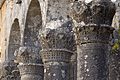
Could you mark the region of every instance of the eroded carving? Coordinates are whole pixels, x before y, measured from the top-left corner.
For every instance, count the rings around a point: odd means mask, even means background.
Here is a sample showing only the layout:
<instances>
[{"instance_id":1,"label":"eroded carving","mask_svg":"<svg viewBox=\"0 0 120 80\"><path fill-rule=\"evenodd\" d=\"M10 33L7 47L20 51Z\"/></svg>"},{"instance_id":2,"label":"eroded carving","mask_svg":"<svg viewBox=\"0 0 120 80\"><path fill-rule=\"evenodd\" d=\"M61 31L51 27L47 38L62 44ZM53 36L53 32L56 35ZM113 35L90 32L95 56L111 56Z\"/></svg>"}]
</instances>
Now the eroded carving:
<instances>
[{"instance_id":1,"label":"eroded carving","mask_svg":"<svg viewBox=\"0 0 120 80\"><path fill-rule=\"evenodd\" d=\"M115 5L109 0L94 0L89 3L85 3L84 1L75 1L75 2L72 7L72 12L73 16L72 14L74 21L75 19L78 23L82 23L81 22L85 24L95 24L100 25L102 24L111 25L113 17L115 13Z\"/></svg>"}]
</instances>

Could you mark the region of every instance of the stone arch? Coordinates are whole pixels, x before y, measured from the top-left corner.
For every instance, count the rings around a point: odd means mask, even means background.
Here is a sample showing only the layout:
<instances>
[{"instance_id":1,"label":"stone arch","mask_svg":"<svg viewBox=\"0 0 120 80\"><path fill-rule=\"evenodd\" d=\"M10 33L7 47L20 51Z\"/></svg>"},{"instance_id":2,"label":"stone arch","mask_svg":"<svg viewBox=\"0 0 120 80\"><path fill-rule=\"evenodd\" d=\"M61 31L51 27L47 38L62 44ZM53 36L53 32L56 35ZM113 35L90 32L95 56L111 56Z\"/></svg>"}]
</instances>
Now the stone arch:
<instances>
[{"instance_id":1,"label":"stone arch","mask_svg":"<svg viewBox=\"0 0 120 80\"><path fill-rule=\"evenodd\" d=\"M38 40L38 37L39 31L42 27L42 17L41 12L40 5L38 0L32 0L29 6L26 18L26 21L24 33L24 43L23 41L24 46L30 46L38 48L40 48L40 44Z\"/></svg>"},{"instance_id":2,"label":"stone arch","mask_svg":"<svg viewBox=\"0 0 120 80\"><path fill-rule=\"evenodd\" d=\"M15 19L13 24L12 25L10 33L9 41L8 50L8 59L10 60L14 60L14 54L15 50L19 48L20 47L21 39L20 28L19 24L18 19Z\"/></svg>"}]
</instances>

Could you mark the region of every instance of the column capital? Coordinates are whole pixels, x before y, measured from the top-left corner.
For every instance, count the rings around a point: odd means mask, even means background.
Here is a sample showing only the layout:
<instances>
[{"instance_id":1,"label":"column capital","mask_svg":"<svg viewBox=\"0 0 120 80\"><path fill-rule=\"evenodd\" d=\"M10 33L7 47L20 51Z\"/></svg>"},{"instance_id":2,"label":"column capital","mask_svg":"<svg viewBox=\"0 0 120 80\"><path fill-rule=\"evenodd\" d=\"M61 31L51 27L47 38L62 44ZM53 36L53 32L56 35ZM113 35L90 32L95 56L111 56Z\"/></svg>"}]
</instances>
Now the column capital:
<instances>
[{"instance_id":1,"label":"column capital","mask_svg":"<svg viewBox=\"0 0 120 80\"><path fill-rule=\"evenodd\" d=\"M99 25L101 24L105 24L110 26L112 23L112 19L115 13L115 4L111 2L113 1L108 0L110 1L106 0L94 0L89 3L88 4L84 2L75 2L72 7L72 12L73 16L72 16L74 20L81 24L82 27L82 25L91 24L95 24Z\"/></svg>"},{"instance_id":2,"label":"column capital","mask_svg":"<svg viewBox=\"0 0 120 80\"><path fill-rule=\"evenodd\" d=\"M20 72L21 78L21 80L43 80L43 67L41 59L38 53L39 53L39 49L35 48L37 47L27 46L22 46L24 47L20 47L17 51L16 49L15 56L16 56L16 60L19 64L18 67Z\"/></svg>"},{"instance_id":3,"label":"column capital","mask_svg":"<svg viewBox=\"0 0 120 80\"><path fill-rule=\"evenodd\" d=\"M73 31L72 33L72 28L70 27L66 27L62 26L60 27L59 27L55 29L46 28L40 35L40 39L41 45L43 50L53 50L51 49L55 50L59 50L57 49L61 50L65 50L71 52L75 51L74 50L75 43L74 38Z\"/></svg>"},{"instance_id":4,"label":"column capital","mask_svg":"<svg viewBox=\"0 0 120 80\"><path fill-rule=\"evenodd\" d=\"M41 58L40 57L38 54L39 53L39 49L38 49L35 47L24 46L22 47L21 47L17 50L15 51L14 55L16 56L16 60L19 64L26 63L41 63L39 62Z\"/></svg>"},{"instance_id":5,"label":"column capital","mask_svg":"<svg viewBox=\"0 0 120 80\"><path fill-rule=\"evenodd\" d=\"M113 33L114 29L114 28L107 25L98 25L100 26L93 24L89 24L91 25L86 25L81 27L81 26L76 27L75 26L74 31L76 35L76 41L81 44L82 43L103 43L108 44L109 42L110 35L109 37L109 35Z\"/></svg>"},{"instance_id":6,"label":"column capital","mask_svg":"<svg viewBox=\"0 0 120 80\"><path fill-rule=\"evenodd\" d=\"M18 64L14 63L14 61L6 61L2 63L0 67L1 67L0 70L1 68L0 79L1 80L5 80L3 79L8 80L10 79L11 80L15 79L20 80L20 75L19 71L17 67L17 65Z\"/></svg>"},{"instance_id":7,"label":"column capital","mask_svg":"<svg viewBox=\"0 0 120 80\"><path fill-rule=\"evenodd\" d=\"M40 34L40 40L42 48L41 53L42 53L42 57L44 62L56 61L60 62L61 61L65 62L69 62L70 60L71 55L74 54L75 49L76 51L75 46L75 42L73 33L71 27L67 27L61 26L63 27L59 27L55 29L50 29L46 28L45 32L44 30L43 33Z\"/></svg>"}]
</instances>

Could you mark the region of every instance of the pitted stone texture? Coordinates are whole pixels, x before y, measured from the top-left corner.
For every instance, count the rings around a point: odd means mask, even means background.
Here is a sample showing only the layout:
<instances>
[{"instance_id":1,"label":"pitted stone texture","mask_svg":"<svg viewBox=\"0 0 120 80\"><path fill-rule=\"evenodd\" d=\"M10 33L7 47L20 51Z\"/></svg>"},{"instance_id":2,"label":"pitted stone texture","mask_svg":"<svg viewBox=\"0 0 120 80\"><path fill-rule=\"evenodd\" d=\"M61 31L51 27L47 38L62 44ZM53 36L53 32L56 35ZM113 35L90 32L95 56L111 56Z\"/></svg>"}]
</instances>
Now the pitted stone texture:
<instances>
[{"instance_id":1,"label":"pitted stone texture","mask_svg":"<svg viewBox=\"0 0 120 80\"><path fill-rule=\"evenodd\" d=\"M44 72L43 69L43 65L31 63L27 64L22 64L18 65L19 71L20 69L21 80L43 80L43 75L44 77L43 72Z\"/></svg>"},{"instance_id":2,"label":"pitted stone texture","mask_svg":"<svg viewBox=\"0 0 120 80\"><path fill-rule=\"evenodd\" d=\"M115 6L112 2L107 0L108 1L102 0L93 0L93 1L87 4L83 1L76 1L74 5L73 3L73 19L79 23L74 29L76 37L77 47L77 80L107 80L108 78L108 69L107 71L108 66L107 62L108 58L107 56L109 52L108 46L109 48L109 42L110 36L112 33L114 29L114 28L109 27L111 26L113 17L115 13Z\"/></svg>"},{"instance_id":3,"label":"pitted stone texture","mask_svg":"<svg viewBox=\"0 0 120 80\"><path fill-rule=\"evenodd\" d=\"M120 50L117 50L117 51L110 53L109 58L109 80L119 80L120 78Z\"/></svg>"},{"instance_id":4,"label":"pitted stone texture","mask_svg":"<svg viewBox=\"0 0 120 80\"><path fill-rule=\"evenodd\" d=\"M33 47L21 47L17 50L16 51L15 53L14 53L16 57L16 61L20 64L21 63L35 63L42 64L41 59L38 55L39 51L37 48Z\"/></svg>"},{"instance_id":5,"label":"pitted stone texture","mask_svg":"<svg viewBox=\"0 0 120 80\"><path fill-rule=\"evenodd\" d=\"M73 53L74 55L74 51L76 50L75 46L75 42L74 37L72 30L72 23L73 22L69 21L68 22L61 26L62 27L58 27L54 26L57 28L53 29L47 28L46 29L41 35L40 33L40 40L42 47L41 53L43 62L45 66L44 67L44 71L47 71L47 73L44 73L44 79L47 80L69 80L70 78L70 70L69 65L70 67L70 60ZM57 70L54 65L55 64L50 64L48 63L58 63L58 66L57 64L55 65L59 68ZM48 64L49 64L49 66L50 71L46 69L46 64ZM59 63L66 63L66 65L62 65ZM61 68L66 68L62 70ZM70 26L68 25L71 24Z\"/></svg>"},{"instance_id":6,"label":"pitted stone texture","mask_svg":"<svg viewBox=\"0 0 120 80\"><path fill-rule=\"evenodd\" d=\"M43 49L65 49L71 51L75 51L74 47L75 45L74 36L72 30L72 26L69 26L66 22L66 26L64 26L64 25L58 28L54 29L50 29L46 28L45 32L44 30L43 33L40 34L40 41ZM70 23L71 25L71 22L67 22Z\"/></svg>"},{"instance_id":7,"label":"pitted stone texture","mask_svg":"<svg viewBox=\"0 0 120 80\"><path fill-rule=\"evenodd\" d=\"M75 31L74 29L76 36L77 44L93 43L97 43L98 42L103 43L107 44L105 43L109 43L110 34L112 34L112 31L115 29L109 26L103 25L99 26L97 25L91 24L89 25L88 25L81 27L80 26L75 28Z\"/></svg>"},{"instance_id":8,"label":"pitted stone texture","mask_svg":"<svg viewBox=\"0 0 120 80\"><path fill-rule=\"evenodd\" d=\"M20 73L17 67L17 65L18 64L14 63L14 61L7 61L2 64L1 65L1 73L0 80L20 80Z\"/></svg>"},{"instance_id":9,"label":"pitted stone texture","mask_svg":"<svg viewBox=\"0 0 120 80\"><path fill-rule=\"evenodd\" d=\"M116 0L115 4L116 6L116 12L113 19L112 23L112 27L114 27L117 31L119 29L120 25L120 1L118 0Z\"/></svg>"},{"instance_id":10,"label":"pitted stone texture","mask_svg":"<svg viewBox=\"0 0 120 80\"><path fill-rule=\"evenodd\" d=\"M43 62L45 62L46 63L51 61L52 63L52 61L55 62L53 61L60 62L70 62L70 59L72 55L73 54L75 53L71 52L70 52L66 50L58 49L53 50L55 49L47 50L49 49L45 50L41 50L41 53Z\"/></svg>"},{"instance_id":11,"label":"pitted stone texture","mask_svg":"<svg viewBox=\"0 0 120 80\"><path fill-rule=\"evenodd\" d=\"M55 49L56 50L52 49L50 50L46 49L48 50L43 49L42 51L41 49L42 58L44 65L44 79L47 80L69 80L70 78L70 61L71 55L74 54L70 52L65 50Z\"/></svg>"},{"instance_id":12,"label":"pitted stone texture","mask_svg":"<svg viewBox=\"0 0 120 80\"><path fill-rule=\"evenodd\" d=\"M69 72L70 68L68 67L71 66L67 63L63 62L47 62L49 63L45 63L44 68L44 77L45 75L44 79L47 80L70 80L69 77Z\"/></svg>"},{"instance_id":13,"label":"pitted stone texture","mask_svg":"<svg viewBox=\"0 0 120 80\"><path fill-rule=\"evenodd\" d=\"M89 25L85 25L87 26L80 27L79 26L76 30L77 45L78 43L77 50L77 64L78 62L77 69L77 79L80 80L107 80L108 78L108 69L107 71L108 66L107 62L108 58L107 56L109 52L109 42L110 36L112 33L114 29L108 26L103 25L105 26Z\"/></svg>"},{"instance_id":14,"label":"pitted stone texture","mask_svg":"<svg viewBox=\"0 0 120 80\"><path fill-rule=\"evenodd\" d=\"M106 0L108 1L104 0L94 0L89 3L88 4L83 1L75 1L75 3L73 3L72 12L73 19L79 23L83 22L82 23L83 25L86 24L92 24L90 23L99 25L102 24L111 25L112 23L112 19L115 13L115 5L109 0L110 1Z\"/></svg>"},{"instance_id":15,"label":"pitted stone texture","mask_svg":"<svg viewBox=\"0 0 120 80\"><path fill-rule=\"evenodd\" d=\"M77 80L77 53L75 53L71 56L70 67L70 79L68 80ZM77 49L77 48L76 47L76 49Z\"/></svg>"},{"instance_id":16,"label":"pitted stone texture","mask_svg":"<svg viewBox=\"0 0 120 80\"><path fill-rule=\"evenodd\" d=\"M47 17L46 24L47 22L46 27L49 28L56 28L61 26L68 22L70 19L69 15L70 13L69 14L70 10L70 0L63 0L65 1L61 0L53 0L49 1L50 0L48 0L47 4L48 2L47 15L46 14Z\"/></svg>"},{"instance_id":17,"label":"pitted stone texture","mask_svg":"<svg viewBox=\"0 0 120 80\"><path fill-rule=\"evenodd\" d=\"M17 50L15 54L16 56L16 61L20 64L18 66L20 73L21 77L21 80L43 80L43 67L41 59L38 54L39 52L39 50L37 48L33 47L20 47L19 50Z\"/></svg>"},{"instance_id":18,"label":"pitted stone texture","mask_svg":"<svg viewBox=\"0 0 120 80\"><path fill-rule=\"evenodd\" d=\"M77 77L78 75L77 79L80 80L107 80L108 71L107 68L108 67L107 63L108 57L107 59L108 51L108 45L103 43L86 43L88 44L83 44L78 47L78 57L77 55L78 59L77 57L78 67L77 65L78 69L77 71L78 71Z\"/></svg>"}]
</instances>

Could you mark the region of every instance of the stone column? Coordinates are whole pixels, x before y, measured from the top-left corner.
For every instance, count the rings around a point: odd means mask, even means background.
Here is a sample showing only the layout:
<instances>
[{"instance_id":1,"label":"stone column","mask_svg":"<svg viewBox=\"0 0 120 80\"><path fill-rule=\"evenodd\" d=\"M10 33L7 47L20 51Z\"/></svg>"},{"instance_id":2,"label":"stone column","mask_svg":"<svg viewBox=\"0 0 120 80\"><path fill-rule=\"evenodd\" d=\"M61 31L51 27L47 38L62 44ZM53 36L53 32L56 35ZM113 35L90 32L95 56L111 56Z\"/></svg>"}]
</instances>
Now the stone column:
<instances>
[{"instance_id":1,"label":"stone column","mask_svg":"<svg viewBox=\"0 0 120 80\"><path fill-rule=\"evenodd\" d=\"M108 58L107 56L109 53L109 42L110 36L112 33L114 29L111 27L112 19L114 15L115 11L115 7L113 3L109 0L94 0L88 4L84 3L86 2L75 2L75 4L73 6L73 18L78 24L75 28L76 39L77 45L77 80L107 80L108 78L108 66L107 62Z\"/></svg>"},{"instance_id":2,"label":"stone column","mask_svg":"<svg viewBox=\"0 0 120 80\"><path fill-rule=\"evenodd\" d=\"M73 53L74 55L74 37L72 32L71 32L70 28L65 27L61 26L61 27L54 29L46 29L46 31L44 31L44 33L40 35L42 48L41 52L42 58L44 65L44 80L70 80L70 60Z\"/></svg>"},{"instance_id":3,"label":"stone column","mask_svg":"<svg viewBox=\"0 0 120 80\"><path fill-rule=\"evenodd\" d=\"M113 51L111 52L109 58L109 80L119 80L120 78L120 49L119 49L115 51Z\"/></svg>"},{"instance_id":4,"label":"stone column","mask_svg":"<svg viewBox=\"0 0 120 80\"><path fill-rule=\"evenodd\" d=\"M44 80L71 80L69 79L70 77L70 59L71 57L74 52L72 48L73 48L74 40L72 30L72 21L69 15L70 13L70 1L72 0L48 0L47 4L46 23L45 28L44 28L42 33L40 33L40 41L42 46L42 50L41 51L42 57L44 64Z\"/></svg>"},{"instance_id":5,"label":"stone column","mask_svg":"<svg viewBox=\"0 0 120 80\"><path fill-rule=\"evenodd\" d=\"M18 67L20 72L21 78L21 80L43 80L43 66L39 56L38 55L38 49L34 47L20 47L18 51L17 50L15 55L17 56L17 60L15 60L19 63Z\"/></svg>"},{"instance_id":6,"label":"stone column","mask_svg":"<svg viewBox=\"0 0 120 80\"><path fill-rule=\"evenodd\" d=\"M114 41L115 45L112 46L113 50L112 48L110 55L109 56L109 80L120 80L120 41L119 43L120 39L120 33L119 35L120 26L120 0L116 0L115 5L116 3L116 12L114 17L113 20L112 26L116 29L113 35L114 35L113 43ZM114 46L119 45L116 47Z\"/></svg>"},{"instance_id":7,"label":"stone column","mask_svg":"<svg viewBox=\"0 0 120 80\"><path fill-rule=\"evenodd\" d=\"M70 73L70 80L76 80L77 78L77 53L74 53L74 55L72 55L71 60ZM77 48L76 47L76 49L77 49Z\"/></svg>"}]
</instances>

